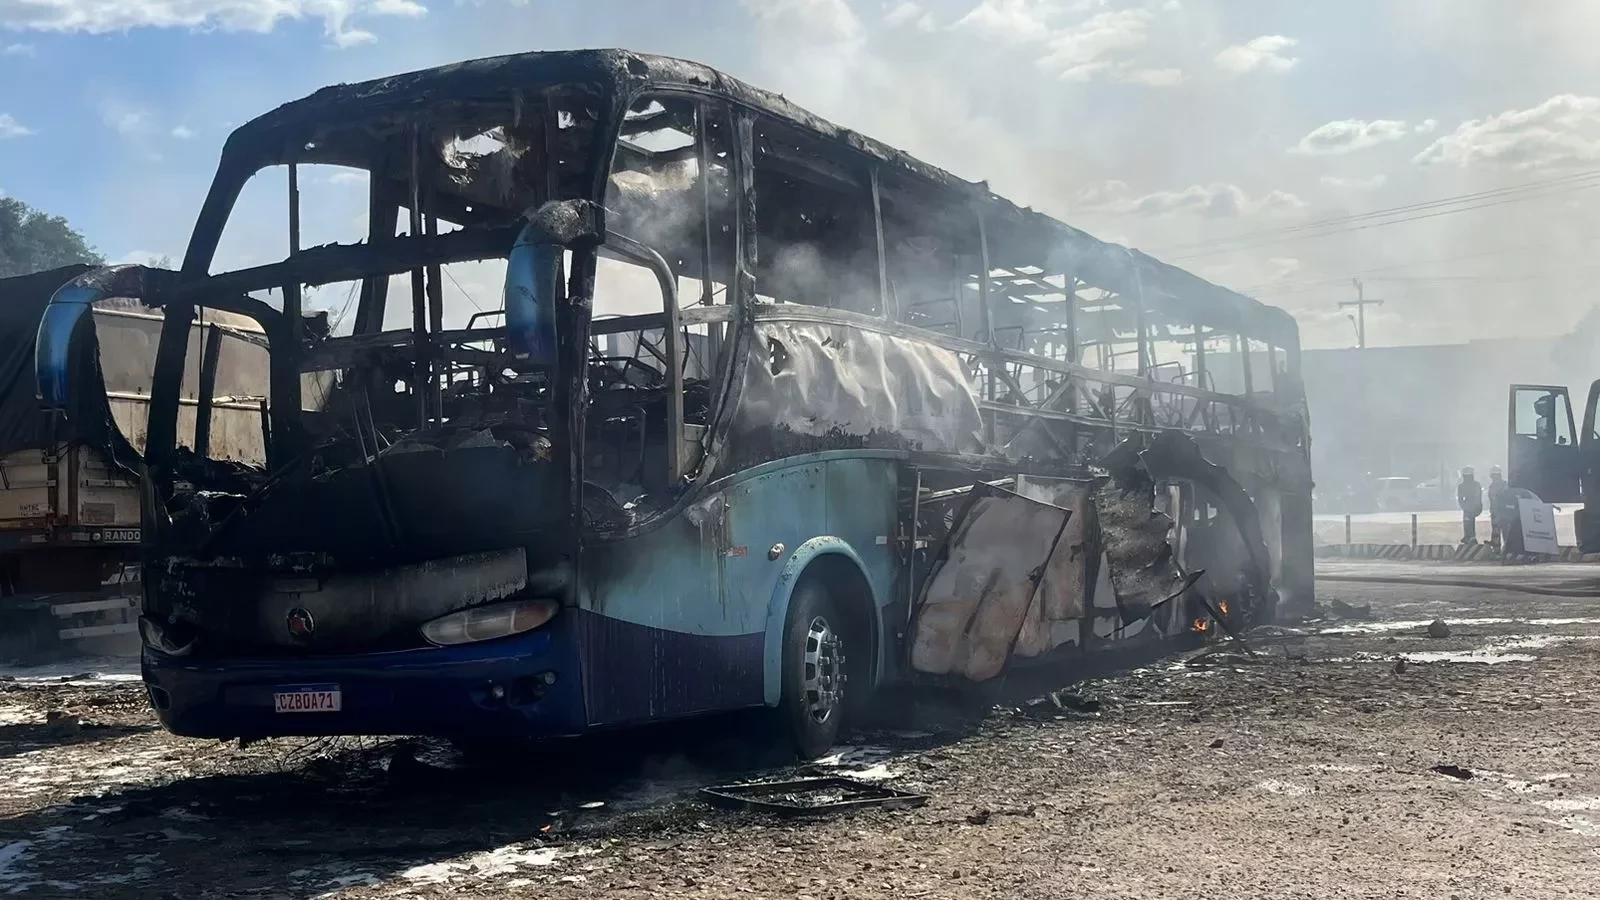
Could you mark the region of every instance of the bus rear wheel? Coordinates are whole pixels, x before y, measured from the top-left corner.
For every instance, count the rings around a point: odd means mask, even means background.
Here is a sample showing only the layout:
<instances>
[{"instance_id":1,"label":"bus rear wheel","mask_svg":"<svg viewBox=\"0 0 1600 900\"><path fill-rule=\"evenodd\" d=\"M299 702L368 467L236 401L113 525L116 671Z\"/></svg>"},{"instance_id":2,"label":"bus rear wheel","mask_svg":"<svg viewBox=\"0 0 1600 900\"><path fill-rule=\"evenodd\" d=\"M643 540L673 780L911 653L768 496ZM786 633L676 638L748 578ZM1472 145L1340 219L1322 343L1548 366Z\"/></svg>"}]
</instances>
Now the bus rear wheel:
<instances>
[{"instance_id":1,"label":"bus rear wheel","mask_svg":"<svg viewBox=\"0 0 1600 900\"><path fill-rule=\"evenodd\" d=\"M784 641L782 692L777 713L781 730L802 759L813 759L823 755L837 740L844 717L847 663L844 623L826 586L819 580L807 580L798 585L791 600Z\"/></svg>"}]
</instances>

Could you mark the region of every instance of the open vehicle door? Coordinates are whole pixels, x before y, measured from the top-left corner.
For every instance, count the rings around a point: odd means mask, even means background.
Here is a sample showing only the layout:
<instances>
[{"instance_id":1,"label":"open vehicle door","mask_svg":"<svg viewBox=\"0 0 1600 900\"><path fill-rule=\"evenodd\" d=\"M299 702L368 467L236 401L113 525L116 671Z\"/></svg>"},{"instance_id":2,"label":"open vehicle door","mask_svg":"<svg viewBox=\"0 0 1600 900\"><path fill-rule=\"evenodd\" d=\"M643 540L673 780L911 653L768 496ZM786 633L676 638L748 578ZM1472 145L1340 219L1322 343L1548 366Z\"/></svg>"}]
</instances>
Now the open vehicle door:
<instances>
[{"instance_id":1,"label":"open vehicle door","mask_svg":"<svg viewBox=\"0 0 1600 900\"><path fill-rule=\"evenodd\" d=\"M1575 528L1581 553L1600 553L1600 423L1597 419L1597 404L1600 400L1600 380L1596 380L1589 387L1579 444L1582 488L1585 507L1575 513Z\"/></svg>"},{"instance_id":2,"label":"open vehicle door","mask_svg":"<svg viewBox=\"0 0 1600 900\"><path fill-rule=\"evenodd\" d=\"M1511 486L1531 491L1546 503L1576 503L1581 501L1580 480L1584 467L1568 392L1565 387L1541 385L1511 385L1508 407L1508 480Z\"/></svg>"}]
</instances>

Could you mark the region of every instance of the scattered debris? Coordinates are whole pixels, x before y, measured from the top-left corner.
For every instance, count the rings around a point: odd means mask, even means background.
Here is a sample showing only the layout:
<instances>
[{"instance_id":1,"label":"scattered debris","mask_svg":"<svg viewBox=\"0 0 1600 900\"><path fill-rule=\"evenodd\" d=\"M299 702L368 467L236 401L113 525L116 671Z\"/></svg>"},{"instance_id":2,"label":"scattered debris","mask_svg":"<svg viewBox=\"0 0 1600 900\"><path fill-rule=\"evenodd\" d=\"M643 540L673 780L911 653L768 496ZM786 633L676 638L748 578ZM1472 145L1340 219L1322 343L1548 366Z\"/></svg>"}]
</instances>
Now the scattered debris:
<instances>
[{"instance_id":1,"label":"scattered debris","mask_svg":"<svg viewBox=\"0 0 1600 900\"><path fill-rule=\"evenodd\" d=\"M1407 668L1407 663L1404 657L1395 659L1393 670L1394 674L1404 674Z\"/></svg>"},{"instance_id":2,"label":"scattered debris","mask_svg":"<svg viewBox=\"0 0 1600 900\"><path fill-rule=\"evenodd\" d=\"M1471 770L1464 767L1448 764L1440 764L1432 767L1431 771L1441 775L1461 780L1469 780L1475 777L1475 773Z\"/></svg>"},{"instance_id":3,"label":"scattered debris","mask_svg":"<svg viewBox=\"0 0 1600 900\"><path fill-rule=\"evenodd\" d=\"M1372 608L1370 603L1358 607L1335 598L1329 601L1328 611L1334 619L1361 620L1369 620L1373 618Z\"/></svg>"},{"instance_id":4,"label":"scattered debris","mask_svg":"<svg viewBox=\"0 0 1600 900\"><path fill-rule=\"evenodd\" d=\"M973 825L986 825L996 816L1034 817L1038 809L1038 805L1031 805L1026 807L1014 808L1005 808L993 810L986 808L976 810L965 817L967 823Z\"/></svg>"},{"instance_id":5,"label":"scattered debris","mask_svg":"<svg viewBox=\"0 0 1600 900\"><path fill-rule=\"evenodd\" d=\"M46 722L45 726L47 735L53 738L68 738L77 736L81 729L81 722L78 716L59 710L51 710L46 713Z\"/></svg>"},{"instance_id":6,"label":"scattered debris","mask_svg":"<svg viewBox=\"0 0 1600 900\"><path fill-rule=\"evenodd\" d=\"M1260 625L1246 632L1245 636L1256 642L1265 643L1304 643L1309 633L1301 629L1275 625Z\"/></svg>"},{"instance_id":7,"label":"scattered debris","mask_svg":"<svg viewBox=\"0 0 1600 900\"><path fill-rule=\"evenodd\" d=\"M701 793L709 802L725 808L758 810L786 816L832 813L869 807L893 809L908 809L920 807L928 801L926 796L838 777L822 777L780 781L746 783L703 788Z\"/></svg>"},{"instance_id":8,"label":"scattered debris","mask_svg":"<svg viewBox=\"0 0 1600 900\"><path fill-rule=\"evenodd\" d=\"M1435 619L1427 626L1426 633L1431 638L1441 639L1450 637L1451 630L1448 624L1441 619Z\"/></svg>"},{"instance_id":9,"label":"scattered debris","mask_svg":"<svg viewBox=\"0 0 1600 900\"><path fill-rule=\"evenodd\" d=\"M1102 701L1096 698L1088 697L1070 691L1063 690L1051 692L1028 701L1016 710L1017 715L1042 720L1080 719L1099 719L1103 706Z\"/></svg>"},{"instance_id":10,"label":"scattered debris","mask_svg":"<svg viewBox=\"0 0 1600 900\"><path fill-rule=\"evenodd\" d=\"M1253 655L1247 655L1225 651L1231 645L1215 645L1206 652L1198 655L1193 655L1186 659L1185 664L1194 667L1251 665L1265 663L1265 658Z\"/></svg>"},{"instance_id":11,"label":"scattered debris","mask_svg":"<svg viewBox=\"0 0 1600 900\"><path fill-rule=\"evenodd\" d=\"M1225 742L1223 738L1215 738L1210 744L1210 749L1220 749L1224 746Z\"/></svg>"},{"instance_id":12,"label":"scattered debris","mask_svg":"<svg viewBox=\"0 0 1600 900\"><path fill-rule=\"evenodd\" d=\"M1076 712L1094 714L1100 712L1103 705L1101 700L1068 691L1057 691L1048 695L1051 701L1059 708Z\"/></svg>"}]
</instances>

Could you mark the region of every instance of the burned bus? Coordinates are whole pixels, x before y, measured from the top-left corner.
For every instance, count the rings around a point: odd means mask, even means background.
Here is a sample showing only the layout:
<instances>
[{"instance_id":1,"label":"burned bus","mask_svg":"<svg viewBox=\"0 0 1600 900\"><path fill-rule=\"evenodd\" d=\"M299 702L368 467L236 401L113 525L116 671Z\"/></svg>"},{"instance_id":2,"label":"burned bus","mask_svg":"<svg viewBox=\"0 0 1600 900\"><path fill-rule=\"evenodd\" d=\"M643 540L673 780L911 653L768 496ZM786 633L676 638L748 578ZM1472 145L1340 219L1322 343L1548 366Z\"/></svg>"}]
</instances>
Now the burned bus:
<instances>
[{"instance_id":1,"label":"burned bus","mask_svg":"<svg viewBox=\"0 0 1600 900\"><path fill-rule=\"evenodd\" d=\"M899 678L982 683L1014 667L1064 665L1092 654L1258 621L1310 600L1310 485L1297 330L1291 317L1134 251L1110 245L699 64L623 51L520 53L322 90L243 125L229 139L178 274L123 268L89 274L61 290L40 347L71 329L85 299L114 293L165 310L143 461L144 677L157 716L174 733L215 738L342 734L429 734L468 742L546 736L762 706L802 755L820 754L877 686ZM180 417L182 387L195 353L188 321L209 310L256 321L270 351L261 464L223 458L206 432L214 407L203 362L192 417ZM269 176L285 188L272 215L288 225L284 258L235 270L217 263L223 228L263 210L235 205L249 182ZM337 181L307 172L337 166L367 184L364 239L308 247L305 208ZM347 327L308 318L308 295L333 284L348 303ZM1244 391L1218 392L1217 360L1240 366ZM41 351L40 383L58 378Z\"/></svg>"}]
</instances>

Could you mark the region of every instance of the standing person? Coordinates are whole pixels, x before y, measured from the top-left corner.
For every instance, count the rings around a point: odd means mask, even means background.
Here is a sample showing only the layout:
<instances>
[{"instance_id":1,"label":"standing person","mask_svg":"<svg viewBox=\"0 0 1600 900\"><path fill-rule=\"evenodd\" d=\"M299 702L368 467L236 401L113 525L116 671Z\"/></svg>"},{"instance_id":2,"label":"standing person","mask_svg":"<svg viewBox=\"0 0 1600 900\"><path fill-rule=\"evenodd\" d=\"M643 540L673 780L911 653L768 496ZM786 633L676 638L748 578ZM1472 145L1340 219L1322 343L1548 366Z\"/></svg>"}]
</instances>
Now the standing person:
<instances>
[{"instance_id":1,"label":"standing person","mask_svg":"<svg viewBox=\"0 0 1600 900\"><path fill-rule=\"evenodd\" d=\"M1506 522L1505 512L1507 483L1503 480L1502 471L1499 466L1493 466L1490 472L1490 480L1487 490L1487 497L1491 522L1491 545L1497 549L1501 548Z\"/></svg>"},{"instance_id":2,"label":"standing person","mask_svg":"<svg viewBox=\"0 0 1600 900\"><path fill-rule=\"evenodd\" d=\"M1461 544L1476 544L1476 518L1483 513L1483 486L1475 480L1472 467L1464 467L1461 471L1461 479L1457 492L1458 502L1463 514L1463 525L1464 533Z\"/></svg>"}]
</instances>

